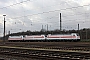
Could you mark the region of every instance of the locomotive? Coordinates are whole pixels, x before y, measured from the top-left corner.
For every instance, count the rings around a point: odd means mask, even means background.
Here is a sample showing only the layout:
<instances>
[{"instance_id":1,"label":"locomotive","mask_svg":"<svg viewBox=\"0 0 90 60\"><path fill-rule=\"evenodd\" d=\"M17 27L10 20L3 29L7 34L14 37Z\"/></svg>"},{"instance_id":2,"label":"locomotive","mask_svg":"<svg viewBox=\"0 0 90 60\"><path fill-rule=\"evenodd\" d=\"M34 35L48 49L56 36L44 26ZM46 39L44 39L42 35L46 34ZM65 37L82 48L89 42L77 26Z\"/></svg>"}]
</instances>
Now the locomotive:
<instances>
[{"instance_id":1,"label":"locomotive","mask_svg":"<svg viewBox=\"0 0 90 60\"><path fill-rule=\"evenodd\" d=\"M18 41L23 42L21 41L26 42L27 40L27 42L31 41L30 42L38 41L42 42L41 41L45 42L45 41L49 42L56 41L80 41L80 36L76 33L72 33L70 34L55 34L41 35L26 35L22 36L24 35L18 36L9 36L8 39L9 42L13 42Z\"/></svg>"}]
</instances>

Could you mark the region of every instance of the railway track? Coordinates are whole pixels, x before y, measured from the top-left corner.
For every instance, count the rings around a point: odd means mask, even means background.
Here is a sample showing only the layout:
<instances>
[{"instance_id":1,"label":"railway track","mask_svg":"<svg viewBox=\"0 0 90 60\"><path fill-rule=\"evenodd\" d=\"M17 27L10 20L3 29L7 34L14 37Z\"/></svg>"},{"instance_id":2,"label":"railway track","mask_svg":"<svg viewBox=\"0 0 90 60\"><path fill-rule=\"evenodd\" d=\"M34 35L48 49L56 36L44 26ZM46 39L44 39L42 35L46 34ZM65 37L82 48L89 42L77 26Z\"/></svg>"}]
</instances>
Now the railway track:
<instances>
[{"instance_id":1,"label":"railway track","mask_svg":"<svg viewBox=\"0 0 90 60\"><path fill-rule=\"evenodd\" d=\"M90 59L90 51L86 52L87 51L78 51L64 50L51 49L47 49L35 48L31 48L17 47L12 47L4 46L0 46L0 53L3 54L11 55L18 56L31 58L42 59L52 59L50 60L55 59L68 59L72 60L75 59L79 60L86 59Z\"/></svg>"},{"instance_id":2,"label":"railway track","mask_svg":"<svg viewBox=\"0 0 90 60\"><path fill-rule=\"evenodd\" d=\"M25 57L29 58L40 59L38 60L42 59L45 60L43 59L47 60L45 59L50 60L59 60L57 59L66 60L64 59L69 60L86 60L90 59L90 43L82 42L84 43L80 42L74 42L76 43L72 42L44 42L46 43L42 42L24 42L26 43L22 42L14 42L16 43L12 42L7 42L4 44L0 44L0 53L3 54L15 56Z\"/></svg>"},{"instance_id":3,"label":"railway track","mask_svg":"<svg viewBox=\"0 0 90 60\"><path fill-rule=\"evenodd\" d=\"M82 42L84 43L80 42L61 42L63 43L59 42L50 42L52 43L48 42L43 43L45 42L34 42L32 43L28 42L30 43L26 42L27 43L19 42L14 43L16 42L8 42L4 45L7 46L21 47L32 48L40 48L47 49L51 49L64 50L72 50L85 51L90 51L90 43ZM1 44L1 46L2 46L2 45Z\"/></svg>"}]
</instances>

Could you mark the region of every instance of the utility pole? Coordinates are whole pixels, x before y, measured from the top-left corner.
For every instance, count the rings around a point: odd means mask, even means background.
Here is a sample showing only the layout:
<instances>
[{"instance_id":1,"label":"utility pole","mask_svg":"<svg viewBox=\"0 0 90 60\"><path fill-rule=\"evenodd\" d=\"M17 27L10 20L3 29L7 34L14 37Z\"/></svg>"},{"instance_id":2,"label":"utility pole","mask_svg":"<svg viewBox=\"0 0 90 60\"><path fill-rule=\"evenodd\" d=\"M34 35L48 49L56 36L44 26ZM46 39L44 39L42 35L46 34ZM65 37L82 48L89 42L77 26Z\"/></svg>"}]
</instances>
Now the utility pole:
<instances>
[{"instance_id":1,"label":"utility pole","mask_svg":"<svg viewBox=\"0 0 90 60\"><path fill-rule=\"evenodd\" d=\"M5 16L7 15L3 15L4 17L4 38L3 42L5 42L5 24L6 20L5 22Z\"/></svg>"},{"instance_id":2,"label":"utility pole","mask_svg":"<svg viewBox=\"0 0 90 60\"><path fill-rule=\"evenodd\" d=\"M10 34L10 31L8 31L8 34Z\"/></svg>"},{"instance_id":3,"label":"utility pole","mask_svg":"<svg viewBox=\"0 0 90 60\"><path fill-rule=\"evenodd\" d=\"M61 26L61 12L60 15L60 32L62 27Z\"/></svg>"},{"instance_id":4,"label":"utility pole","mask_svg":"<svg viewBox=\"0 0 90 60\"><path fill-rule=\"evenodd\" d=\"M87 39L87 28L86 30L86 41Z\"/></svg>"},{"instance_id":5,"label":"utility pole","mask_svg":"<svg viewBox=\"0 0 90 60\"><path fill-rule=\"evenodd\" d=\"M43 24L42 26L42 31L43 29Z\"/></svg>"},{"instance_id":6,"label":"utility pole","mask_svg":"<svg viewBox=\"0 0 90 60\"><path fill-rule=\"evenodd\" d=\"M48 23L47 25L47 32L48 30Z\"/></svg>"},{"instance_id":7,"label":"utility pole","mask_svg":"<svg viewBox=\"0 0 90 60\"><path fill-rule=\"evenodd\" d=\"M78 25L78 29L77 33L79 33L79 23Z\"/></svg>"},{"instance_id":8,"label":"utility pole","mask_svg":"<svg viewBox=\"0 0 90 60\"><path fill-rule=\"evenodd\" d=\"M79 23L78 25L78 32L79 30Z\"/></svg>"}]
</instances>

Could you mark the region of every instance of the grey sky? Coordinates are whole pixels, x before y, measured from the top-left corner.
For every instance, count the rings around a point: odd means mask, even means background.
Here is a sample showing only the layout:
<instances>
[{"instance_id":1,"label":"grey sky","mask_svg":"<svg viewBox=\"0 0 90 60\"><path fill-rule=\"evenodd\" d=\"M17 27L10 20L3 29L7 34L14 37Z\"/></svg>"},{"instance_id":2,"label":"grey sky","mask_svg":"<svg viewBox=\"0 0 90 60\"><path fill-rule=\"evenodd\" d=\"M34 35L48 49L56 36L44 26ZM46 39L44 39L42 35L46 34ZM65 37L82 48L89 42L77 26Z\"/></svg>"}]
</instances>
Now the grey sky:
<instances>
[{"instance_id":1,"label":"grey sky","mask_svg":"<svg viewBox=\"0 0 90 60\"><path fill-rule=\"evenodd\" d=\"M86 28L90 28L89 23L90 25L90 19L89 21L90 17L89 18L90 14L90 0L0 0L0 35L3 35L3 14L4 14L8 15L6 17L6 34L8 31L12 31L10 32L13 33L23 31L29 30L33 31L37 30L35 31L40 31L42 27L43 24L43 28L46 29L46 25L48 24L49 28L49 30L52 30L59 29L59 14L62 13L62 29L68 30L71 29L69 30L73 29L77 29L78 22L80 25L80 29ZM25 2L22 2L23 1Z\"/></svg>"}]
</instances>

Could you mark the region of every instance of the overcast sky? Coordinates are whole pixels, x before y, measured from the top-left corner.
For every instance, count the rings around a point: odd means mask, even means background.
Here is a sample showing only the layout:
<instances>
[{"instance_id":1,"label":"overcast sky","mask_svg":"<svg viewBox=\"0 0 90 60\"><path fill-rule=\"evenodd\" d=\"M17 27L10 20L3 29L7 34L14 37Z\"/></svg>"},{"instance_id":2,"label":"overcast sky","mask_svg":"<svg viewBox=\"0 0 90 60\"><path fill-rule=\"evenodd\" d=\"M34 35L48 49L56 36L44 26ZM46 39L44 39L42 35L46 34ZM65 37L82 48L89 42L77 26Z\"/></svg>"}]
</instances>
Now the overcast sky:
<instances>
[{"instance_id":1,"label":"overcast sky","mask_svg":"<svg viewBox=\"0 0 90 60\"><path fill-rule=\"evenodd\" d=\"M6 32L7 34L9 30L12 34L13 33L24 31L30 30L33 31L40 31L42 27L42 24L44 29L48 28L46 27L47 23L49 28L47 29L52 30L59 29L59 22L60 18L59 15L61 12L62 18L62 31L63 29L67 30L71 30L73 29L77 30L77 27L79 23L80 25L80 29L86 28L90 28L89 23L90 25L90 19L89 21L90 17L89 17L90 15L90 0L0 0L0 36L4 35L3 34L3 26L4 18L3 16L5 13L6 17L5 16L6 24Z\"/></svg>"}]
</instances>

